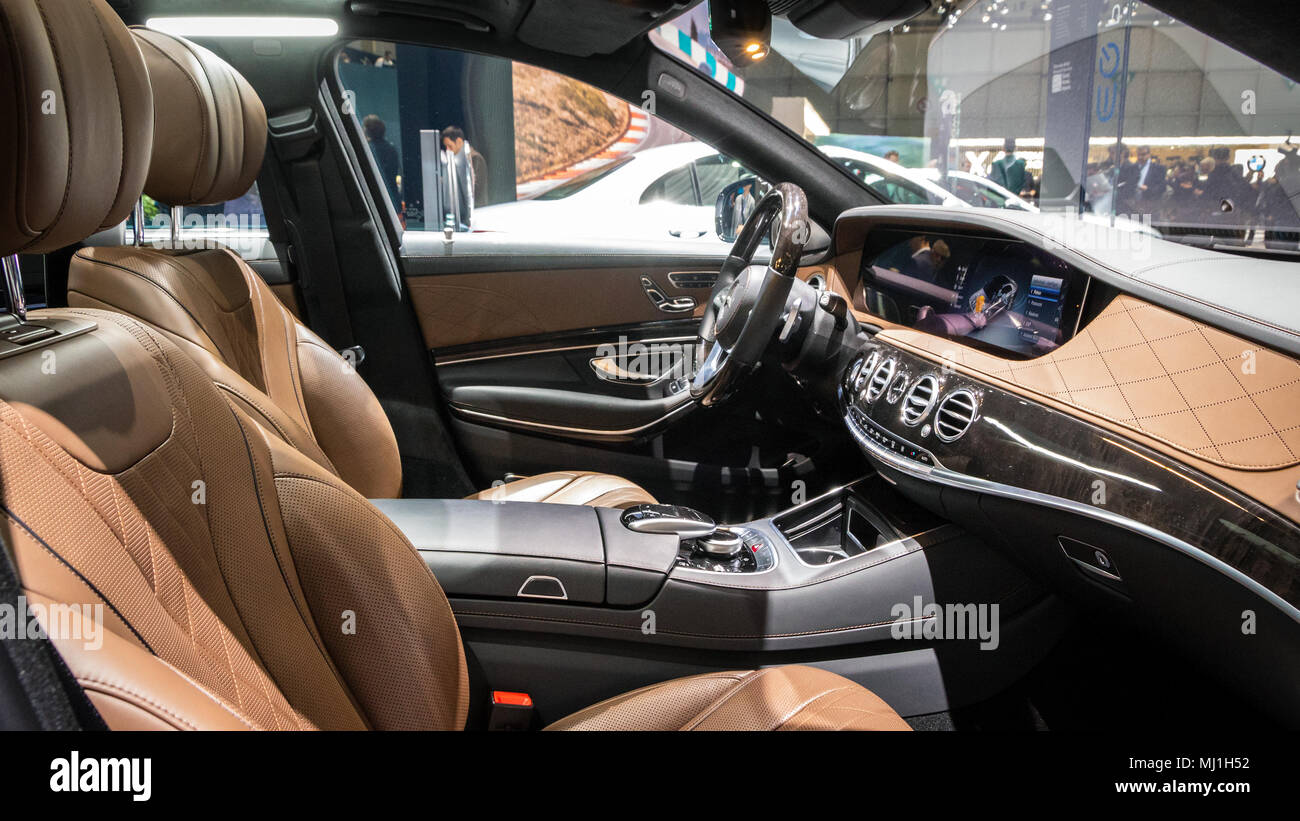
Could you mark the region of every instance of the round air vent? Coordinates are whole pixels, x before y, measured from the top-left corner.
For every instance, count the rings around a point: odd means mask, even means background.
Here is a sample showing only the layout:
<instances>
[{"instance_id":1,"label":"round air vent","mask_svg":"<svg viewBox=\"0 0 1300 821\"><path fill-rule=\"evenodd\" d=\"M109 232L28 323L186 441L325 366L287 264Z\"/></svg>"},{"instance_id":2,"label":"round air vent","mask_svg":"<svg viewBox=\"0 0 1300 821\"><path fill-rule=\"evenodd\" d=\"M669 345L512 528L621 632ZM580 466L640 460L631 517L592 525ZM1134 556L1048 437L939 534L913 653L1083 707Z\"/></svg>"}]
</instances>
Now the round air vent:
<instances>
[{"instance_id":1,"label":"round air vent","mask_svg":"<svg viewBox=\"0 0 1300 821\"><path fill-rule=\"evenodd\" d=\"M937 437L945 442L953 442L965 434L976 417L978 409L978 403L974 395L969 390L961 389L948 394L940 401L935 413L934 429Z\"/></svg>"},{"instance_id":2,"label":"round air vent","mask_svg":"<svg viewBox=\"0 0 1300 821\"><path fill-rule=\"evenodd\" d=\"M909 381L908 376L904 373L899 373L890 385L886 397L886 401L890 404L894 404L898 402L907 386Z\"/></svg>"},{"instance_id":3,"label":"round air vent","mask_svg":"<svg viewBox=\"0 0 1300 821\"><path fill-rule=\"evenodd\" d=\"M904 397L902 409L902 422L908 426L915 426L925 419L937 401L939 394L939 380L932 374L927 374L916 381Z\"/></svg>"},{"instance_id":4,"label":"round air vent","mask_svg":"<svg viewBox=\"0 0 1300 821\"><path fill-rule=\"evenodd\" d=\"M864 400L870 403L878 399L889 385L894 376L896 365L895 359L890 358L880 363L873 371L865 388Z\"/></svg>"},{"instance_id":5,"label":"round air vent","mask_svg":"<svg viewBox=\"0 0 1300 821\"><path fill-rule=\"evenodd\" d=\"M878 364L880 359L880 352L872 350L862 362L862 367L858 370L851 388L855 391L861 390Z\"/></svg>"},{"instance_id":6,"label":"round air vent","mask_svg":"<svg viewBox=\"0 0 1300 821\"><path fill-rule=\"evenodd\" d=\"M848 389L852 389L860 377L864 364L863 359L858 357L854 362L844 377L844 386Z\"/></svg>"}]
</instances>

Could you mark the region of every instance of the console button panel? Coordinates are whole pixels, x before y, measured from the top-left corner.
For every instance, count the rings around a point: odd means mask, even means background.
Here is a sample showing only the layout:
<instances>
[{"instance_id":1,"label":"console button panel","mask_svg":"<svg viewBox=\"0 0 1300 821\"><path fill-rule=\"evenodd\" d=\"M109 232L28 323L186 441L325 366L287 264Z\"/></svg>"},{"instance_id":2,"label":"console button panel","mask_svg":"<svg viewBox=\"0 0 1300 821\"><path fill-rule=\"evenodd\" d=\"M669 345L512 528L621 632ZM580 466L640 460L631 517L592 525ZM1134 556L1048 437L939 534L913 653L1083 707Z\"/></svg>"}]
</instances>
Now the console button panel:
<instances>
[{"instance_id":1,"label":"console button panel","mask_svg":"<svg viewBox=\"0 0 1300 821\"><path fill-rule=\"evenodd\" d=\"M774 567L776 563L776 555L773 546L768 539L758 532L748 528L733 529L743 542L743 549L730 558L720 558L710 555L699 547L694 540L682 540L676 561L678 567L711 572L732 573L754 573L766 571Z\"/></svg>"}]
</instances>

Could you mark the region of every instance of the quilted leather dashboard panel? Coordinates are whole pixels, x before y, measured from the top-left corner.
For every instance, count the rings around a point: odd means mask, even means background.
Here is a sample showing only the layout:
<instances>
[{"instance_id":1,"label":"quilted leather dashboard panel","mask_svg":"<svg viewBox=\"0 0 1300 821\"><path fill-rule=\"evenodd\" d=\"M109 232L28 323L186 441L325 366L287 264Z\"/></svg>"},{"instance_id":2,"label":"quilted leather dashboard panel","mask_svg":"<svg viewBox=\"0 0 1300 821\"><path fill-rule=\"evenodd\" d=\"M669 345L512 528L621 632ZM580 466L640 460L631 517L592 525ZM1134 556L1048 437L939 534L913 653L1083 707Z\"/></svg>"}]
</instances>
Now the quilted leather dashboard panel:
<instances>
[{"instance_id":1,"label":"quilted leather dashboard panel","mask_svg":"<svg viewBox=\"0 0 1300 821\"><path fill-rule=\"evenodd\" d=\"M1121 295L1071 340L1047 355L1028 361L1008 360L910 329L892 328L880 332L880 338L923 351L1134 430L1208 462L1239 470L1274 470L1300 464L1300 362L1131 296Z\"/></svg>"}]
</instances>

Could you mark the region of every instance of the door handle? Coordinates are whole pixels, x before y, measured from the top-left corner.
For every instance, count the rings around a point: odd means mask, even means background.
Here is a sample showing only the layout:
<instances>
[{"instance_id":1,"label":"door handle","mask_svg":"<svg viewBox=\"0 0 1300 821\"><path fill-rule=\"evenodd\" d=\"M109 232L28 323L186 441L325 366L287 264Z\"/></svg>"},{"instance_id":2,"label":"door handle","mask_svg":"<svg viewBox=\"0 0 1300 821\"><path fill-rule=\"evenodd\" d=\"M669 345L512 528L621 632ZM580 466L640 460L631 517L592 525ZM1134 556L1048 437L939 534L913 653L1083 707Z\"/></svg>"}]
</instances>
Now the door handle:
<instances>
[{"instance_id":1,"label":"door handle","mask_svg":"<svg viewBox=\"0 0 1300 821\"><path fill-rule=\"evenodd\" d=\"M693 311L697 304L693 297L685 296L669 298L657 284L648 276L643 275L639 278L642 289L652 304L662 312L667 313L683 313Z\"/></svg>"}]
</instances>

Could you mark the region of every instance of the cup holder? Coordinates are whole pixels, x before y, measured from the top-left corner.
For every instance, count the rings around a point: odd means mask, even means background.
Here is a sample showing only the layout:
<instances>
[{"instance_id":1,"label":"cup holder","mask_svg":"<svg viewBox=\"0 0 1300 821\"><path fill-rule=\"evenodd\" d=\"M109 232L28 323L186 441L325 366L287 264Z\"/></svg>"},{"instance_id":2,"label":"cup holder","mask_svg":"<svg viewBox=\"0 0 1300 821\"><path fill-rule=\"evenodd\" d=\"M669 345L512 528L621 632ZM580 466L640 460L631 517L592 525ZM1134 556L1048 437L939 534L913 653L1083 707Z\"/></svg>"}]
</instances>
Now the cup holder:
<instances>
[{"instance_id":1,"label":"cup holder","mask_svg":"<svg viewBox=\"0 0 1300 821\"><path fill-rule=\"evenodd\" d=\"M776 518L774 523L801 561L808 566L825 566L857 556L893 540L892 531L866 503L850 490L846 490L839 494L790 511Z\"/></svg>"}]
</instances>

